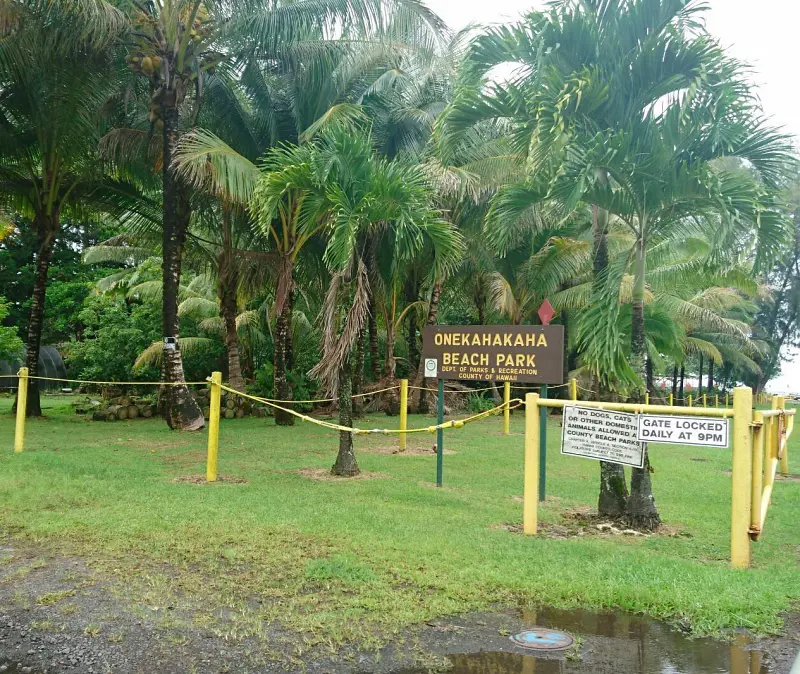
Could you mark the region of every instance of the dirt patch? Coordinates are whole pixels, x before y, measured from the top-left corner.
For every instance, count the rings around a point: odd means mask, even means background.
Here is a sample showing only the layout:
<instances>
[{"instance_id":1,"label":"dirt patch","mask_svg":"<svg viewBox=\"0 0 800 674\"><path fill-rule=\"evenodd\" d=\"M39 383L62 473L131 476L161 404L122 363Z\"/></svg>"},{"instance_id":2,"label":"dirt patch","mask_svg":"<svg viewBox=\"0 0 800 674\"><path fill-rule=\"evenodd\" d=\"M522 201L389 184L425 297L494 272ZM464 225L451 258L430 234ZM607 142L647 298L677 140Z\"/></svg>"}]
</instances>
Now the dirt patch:
<instances>
[{"instance_id":1,"label":"dirt patch","mask_svg":"<svg viewBox=\"0 0 800 674\"><path fill-rule=\"evenodd\" d=\"M405 451L400 451L396 443L389 444L374 445L367 447L361 448L357 451L369 454L394 454L408 456L418 456L422 455L429 456L436 456L436 448L435 444L431 446L427 445L409 446ZM457 454L456 451L445 449L442 454L449 455Z\"/></svg>"},{"instance_id":2,"label":"dirt patch","mask_svg":"<svg viewBox=\"0 0 800 674\"><path fill-rule=\"evenodd\" d=\"M205 452L200 450L171 454L158 453L153 448L149 451L156 454L155 459L167 465L182 468L188 468L195 466L199 463L205 463L207 457Z\"/></svg>"},{"instance_id":3,"label":"dirt patch","mask_svg":"<svg viewBox=\"0 0 800 674\"><path fill-rule=\"evenodd\" d=\"M242 477L222 474L218 474L216 482L208 482L205 475L190 475L180 476L173 479L172 482L179 483L201 485L211 485L219 483L232 484L247 484L248 480Z\"/></svg>"},{"instance_id":4,"label":"dirt patch","mask_svg":"<svg viewBox=\"0 0 800 674\"><path fill-rule=\"evenodd\" d=\"M689 533L683 532L672 526L662 525L655 531L646 531L632 528L623 522L599 515L589 507L577 507L562 513L562 522L547 522L539 523L539 533L545 537L558 539L587 537L587 536L612 538L619 537L639 538L660 537L692 537ZM508 531L512 533L522 533L523 529L520 523L504 523L490 526L491 529L498 529ZM519 496L511 496L514 501L522 501Z\"/></svg>"},{"instance_id":5,"label":"dirt patch","mask_svg":"<svg viewBox=\"0 0 800 674\"><path fill-rule=\"evenodd\" d=\"M369 472L361 471L358 475L351 477L344 477L331 474L330 469L318 468L308 468L298 470L293 472L304 477L317 481L328 482L349 482L355 480L384 479L391 478L386 474L375 472Z\"/></svg>"}]
</instances>

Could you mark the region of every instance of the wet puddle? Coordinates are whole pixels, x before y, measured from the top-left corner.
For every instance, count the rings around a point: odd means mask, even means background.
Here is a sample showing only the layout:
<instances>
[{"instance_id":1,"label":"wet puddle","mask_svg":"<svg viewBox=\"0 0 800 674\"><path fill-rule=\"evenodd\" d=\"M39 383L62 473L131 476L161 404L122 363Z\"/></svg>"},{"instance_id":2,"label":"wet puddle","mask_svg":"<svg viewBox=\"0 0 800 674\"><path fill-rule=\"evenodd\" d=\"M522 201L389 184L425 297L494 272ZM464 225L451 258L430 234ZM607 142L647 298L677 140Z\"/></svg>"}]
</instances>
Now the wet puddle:
<instances>
[{"instance_id":1,"label":"wet puddle","mask_svg":"<svg viewBox=\"0 0 800 674\"><path fill-rule=\"evenodd\" d=\"M575 646L564 651L535 653L514 645L508 637L499 639L490 634L484 644L477 633L455 647L460 648L469 643L483 649L476 653L447 655L453 667L447 670L451 674L747 674L775 674L764 663L763 653L752 646L746 634L737 634L731 642L708 639L692 639L666 625L645 618L619 613L598 614L585 611L567 611L547 610L535 612L522 612L519 629L529 629L535 626L557 629L571 634L578 641ZM402 674L421 674L425 669L410 669ZM460 628L465 638L471 630L468 625Z\"/></svg>"}]
</instances>

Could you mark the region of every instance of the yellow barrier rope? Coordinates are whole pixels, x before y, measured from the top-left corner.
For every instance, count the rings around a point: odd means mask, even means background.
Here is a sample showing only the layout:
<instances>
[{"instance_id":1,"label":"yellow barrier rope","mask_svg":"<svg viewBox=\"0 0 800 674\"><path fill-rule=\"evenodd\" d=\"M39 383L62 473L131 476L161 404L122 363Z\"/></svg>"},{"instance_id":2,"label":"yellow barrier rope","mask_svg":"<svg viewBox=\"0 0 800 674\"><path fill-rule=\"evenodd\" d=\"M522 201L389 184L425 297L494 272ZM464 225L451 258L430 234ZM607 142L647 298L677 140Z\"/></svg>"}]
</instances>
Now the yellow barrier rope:
<instances>
[{"instance_id":1,"label":"yellow barrier rope","mask_svg":"<svg viewBox=\"0 0 800 674\"><path fill-rule=\"evenodd\" d=\"M487 388L471 389L456 389L444 390L444 394L468 394L487 391L496 389L493 387L485 387ZM428 392L438 393L438 389L426 387L421 387L410 385L409 384L408 389L430 391Z\"/></svg>"},{"instance_id":2,"label":"yellow barrier rope","mask_svg":"<svg viewBox=\"0 0 800 674\"><path fill-rule=\"evenodd\" d=\"M28 375L28 379L42 380L63 382L83 384L110 385L142 386L146 385L157 386L163 386L203 385L207 385L207 381L197 382L165 382L167 381L151 382L144 381L136 382L98 381L90 380L79 380L38 376ZM14 374L13 376L17 377L20 375Z\"/></svg>"},{"instance_id":3,"label":"yellow barrier rope","mask_svg":"<svg viewBox=\"0 0 800 674\"><path fill-rule=\"evenodd\" d=\"M434 433L440 428L444 429L451 428L460 428L467 424L498 413L507 406L511 409L515 409L523 404L523 400L515 399L484 412L459 420L454 420L445 423L423 428L409 429L362 429L350 427L314 418L291 409L280 406L269 400L241 392L221 384L220 388L230 393L241 396L283 411L300 419L332 430L351 433L356 435L379 434L387 435L391 434Z\"/></svg>"},{"instance_id":4,"label":"yellow barrier rope","mask_svg":"<svg viewBox=\"0 0 800 674\"><path fill-rule=\"evenodd\" d=\"M209 380L198 382L168 382L164 381L154 382L141 381L135 382L102 381L88 380L80 380L39 376L28 376L27 379L43 380L70 383L101 385L136 386L142 385L157 386L177 386L186 385L207 386ZM331 402L335 402L337 398L332 398L301 400L284 400L263 398L262 400L272 402L288 404L294 404ZM352 398L366 397L372 395L393 390L399 389L399 386L395 386L353 395ZM19 377L18 373L7 376ZM246 395L237 392L236 393L240 395Z\"/></svg>"}]
</instances>

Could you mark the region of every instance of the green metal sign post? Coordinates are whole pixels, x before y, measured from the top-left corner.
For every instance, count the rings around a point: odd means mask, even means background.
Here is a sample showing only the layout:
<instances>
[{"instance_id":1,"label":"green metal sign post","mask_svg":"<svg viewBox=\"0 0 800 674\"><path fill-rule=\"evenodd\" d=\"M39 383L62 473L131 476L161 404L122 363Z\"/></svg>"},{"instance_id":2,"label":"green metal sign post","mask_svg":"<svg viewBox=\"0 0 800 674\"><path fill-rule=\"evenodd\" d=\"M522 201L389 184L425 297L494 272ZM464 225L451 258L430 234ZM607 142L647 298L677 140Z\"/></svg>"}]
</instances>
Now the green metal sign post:
<instances>
[{"instance_id":1,"label":"green metal sign post","mask_svg":"<svg viewBox=\"0 0 800 674\"><path fill-rule=\"evenodd\" d=\"M437 430L437 474L436 481L437 487L441 487L443 479L443 441L444 433L441 425L444 421L444 380L439 377L438 382L437 420L439 426Z\"/></svg>"},{"instance_id":2,"label":"green metal sign post","mask_svg":"<svg viewBox=\"0 0 800 674\"><path fill-rule=\"evenodd\" d=\"M546 426L547 418L547 408L543 406L540 409L539 468L539 499L541 502L545 501L546 493L546 471L547 449L547 430ZM544 399L548 399L548 384L542 384L540 388L540 398Z\"/></svg>"}]
</instances>

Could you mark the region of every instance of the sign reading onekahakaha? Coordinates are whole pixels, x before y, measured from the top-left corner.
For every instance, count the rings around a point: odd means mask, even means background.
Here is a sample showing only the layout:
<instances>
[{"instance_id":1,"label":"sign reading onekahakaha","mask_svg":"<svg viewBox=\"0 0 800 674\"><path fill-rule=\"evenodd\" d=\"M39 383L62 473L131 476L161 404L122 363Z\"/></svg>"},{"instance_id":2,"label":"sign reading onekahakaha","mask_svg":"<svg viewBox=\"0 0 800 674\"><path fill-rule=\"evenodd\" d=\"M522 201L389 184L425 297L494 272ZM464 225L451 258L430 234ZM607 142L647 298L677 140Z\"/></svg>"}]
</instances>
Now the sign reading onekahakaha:
<instances>
[{"instance_id":1,"label":"sign reading onekahakaha","mask_svg":"<svg viewBox=\"0 0 800 674\"><path fill-rule=\"evenodd\" d=\"M563 349L564 337L563 326L455 326L437 325L425 327L423 335L423 357L425 361L426 376L435 376L441 379L455 380L500 381L555 384L563 384Z\"/></svg>"},{"instance_id":2,"label":"sign reading onekahakaha","mask_svg":"<svg viewBox=\"0 0 800 674\"><path fill-rule=\"evenodd\" d=\"M582 457L639 468L643 468L645 444L638 439L637 415L577 406L564 407L561 454Z\"/></svg>"}]
</instances>

